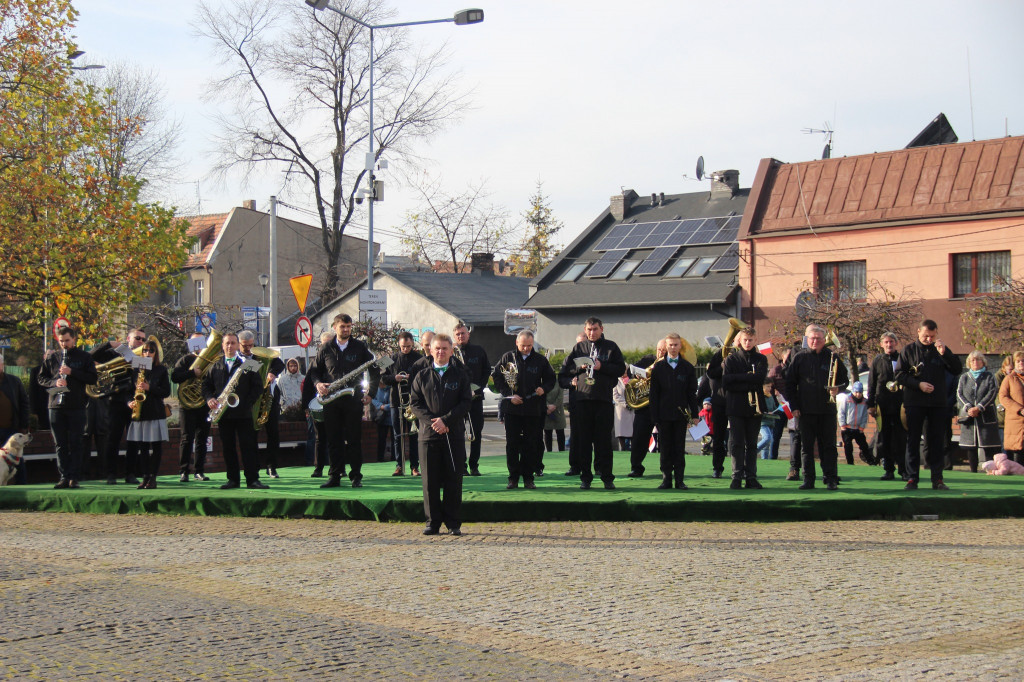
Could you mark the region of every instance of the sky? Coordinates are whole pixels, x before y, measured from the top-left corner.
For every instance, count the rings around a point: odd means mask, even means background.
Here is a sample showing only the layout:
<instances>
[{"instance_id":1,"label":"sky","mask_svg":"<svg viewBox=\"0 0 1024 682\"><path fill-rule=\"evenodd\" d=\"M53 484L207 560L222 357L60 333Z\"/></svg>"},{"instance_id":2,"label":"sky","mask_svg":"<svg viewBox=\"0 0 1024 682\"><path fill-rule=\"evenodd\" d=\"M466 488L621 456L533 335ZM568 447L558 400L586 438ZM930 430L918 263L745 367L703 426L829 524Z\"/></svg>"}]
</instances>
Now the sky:
<instances>
[{"instance_id":1,"label":"sky","mask_svg":"<svg viewBox=\"0 0 1024 682\"><path fill-rule=\"evenodd\" d=\"M563 247L577 237L608 205L609 197L631 187L640 194L696 192L710 186L695 179L696 158L703 155L707 171L738 169L742 187L749 187L762 157L791 162L820 158L826 139L803 129L834 128L833 158L902 148L941 111L946 114L961 141L1024 134L1024 3L1015 0L966 2L903 0L896 2L701 2L649 0L627 3L596 0L481 0L475 5L452 4L450 0L390 0L397 22L444 18L469 5L485 9L485 22L473 26L442 24L411 27L408 38L427 49L447 42L450 68L472 92L472 106L456 125L416 148L428 170L453 192L484 181L492 202L521 217L539 181L557 218L565 224L557 239ZM183 170L177 203L207 213L224 212L250 198L264 211L279 188L280 173L219 183L210 178L216 106L202 98L205 83L220 71L206 43L195 34L195 0L76 0L80 16L75 32L85 62L128 61L155 72L166 90L168 108L184 125ZM412 190L398 186L399 172L385 174L386 195L375 207L375 237L387 254L400 254L399 231L405 213L418 207ZM347 233L365 238L365 215L361 215ZM306 214L283 208L281 215L311 222ZM313 206L300 196L287 201L308 210Z\"/></svg>"}]
</instances>

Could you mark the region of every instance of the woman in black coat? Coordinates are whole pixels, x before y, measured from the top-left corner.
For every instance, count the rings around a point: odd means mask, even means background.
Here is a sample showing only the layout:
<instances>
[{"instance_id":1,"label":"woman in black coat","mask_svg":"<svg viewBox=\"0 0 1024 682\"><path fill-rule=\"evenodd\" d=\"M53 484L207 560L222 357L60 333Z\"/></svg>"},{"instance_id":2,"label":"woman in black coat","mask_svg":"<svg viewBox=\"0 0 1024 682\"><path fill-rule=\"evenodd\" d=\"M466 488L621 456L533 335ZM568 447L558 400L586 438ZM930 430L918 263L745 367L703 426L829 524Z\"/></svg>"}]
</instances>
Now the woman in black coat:
<instances>
[{"instance_id":1,"label":"woman in black coat","mask_svg":"<svg viewBox=\"0 0 1024 682\"><path fill-rule=\"evenodd\" d=\"M143 479L138 488L155 489L162 453L162 444L168 440L167 416L163 400L170 395L170 383L167 370L162 363L162 351L156 338L151 336L142 349L142 357L152 358L152 368L147 370L143 369L135 369L133 375L134 395L144 394L144 400L139 403L134 399L128 403L133 412L133 417L129 427L127 439L129 448L136 446L139 450L138 463Z\"/></svg>"}]
</instances>

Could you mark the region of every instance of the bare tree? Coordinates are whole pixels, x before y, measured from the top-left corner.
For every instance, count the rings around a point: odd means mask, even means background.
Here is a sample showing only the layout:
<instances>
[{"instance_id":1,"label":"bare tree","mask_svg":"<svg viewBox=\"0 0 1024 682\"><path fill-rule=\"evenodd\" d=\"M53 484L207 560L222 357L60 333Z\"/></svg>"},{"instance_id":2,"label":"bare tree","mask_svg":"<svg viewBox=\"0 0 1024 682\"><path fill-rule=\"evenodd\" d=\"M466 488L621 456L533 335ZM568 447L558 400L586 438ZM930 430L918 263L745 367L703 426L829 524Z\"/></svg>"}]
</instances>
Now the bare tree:
<instances>
[{"instance_id":1,"label":"bare tree","mask_svg":"<svg viewBox=\"0 0 1024 682\"><path fill-rule=\"evenodd\" d=\"M998 284L1002 291L988 293L968 299L966 308L962 314L964 338L974 344L976 348L989 352L1004 352L1021 348L1024 344L1024 280L1013 278L1009 279L999 278Z\"/></svg>"},{"instance_id":2,"label":"bare tree","mask_svg":"<svg viewBox=\"0 0 1024 682\"><path fill-rule=\"evenodd\" d=\"M493 253L506 252L511 244L512 234L507 209L487 203L488 195L482 183L468 188L460 194L451 194L445 191L438 179L425 179L416 186L420 199L420 207L407 213L402 228L402 243L409 248L415 258L424 260L436 271L464 272L472 253L479 252Z\"/></svg>"},{"instance_id":3,"label":"bare tree","mask_svg":"<svg viewBox=\"0 0 1024 682\"><path fill-rule=\"evenodd\" d=\"M326 296L336 291L343 236L355 213L355 194L367 171L368 99L370 75L368 30L332 12L317 12L297 0L242 0L227 7L215 8L206 0L200 4L197 31L210 41L226 72L210 84L210 97L229 104L231 110L220 117L219 160L214 170L222 177L233 170L249 174L259 169L285 171L281 195L296 191L313 198L323 231L322 247L327 256ZM454 76L445 71L445 48L429 53L415 53L404 29L379 29L374 33L374 130L375 162L382 154L414 161L411 144L440 130L456 118L465 106L465 95L457 91ZM391 16L381 0L342 1L346 11L376 25Z\"/></svg>"},{"instance_id":4,"label":"bare tree","mask_svg":"<svg viewBox=\"0 0 1024 682\"><path fill-rule=\"evenodd\" d=\"M182 163L176 154L182 137L182 125L180 119L170 117L165 101L165 93L156 73L122 61L107 64L105 69L85 72L86 81L95 87L106 101L105 115L110 121L101 152L97 157L115 185L127 176L146 181L141 190L142 200L167 199L174 191L174 184L178 181Z\"/></svg>"}]
</instances>

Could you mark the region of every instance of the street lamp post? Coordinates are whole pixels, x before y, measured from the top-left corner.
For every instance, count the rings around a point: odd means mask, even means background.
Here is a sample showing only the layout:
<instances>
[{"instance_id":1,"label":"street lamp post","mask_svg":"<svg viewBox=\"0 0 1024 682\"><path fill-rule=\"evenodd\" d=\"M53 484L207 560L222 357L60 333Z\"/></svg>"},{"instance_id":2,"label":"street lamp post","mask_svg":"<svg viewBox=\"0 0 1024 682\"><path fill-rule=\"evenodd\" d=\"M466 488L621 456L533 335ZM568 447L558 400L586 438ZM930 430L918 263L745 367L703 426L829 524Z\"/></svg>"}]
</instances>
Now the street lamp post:
<instances>
[{"instance_id":1,"label":"street lamp post","mask_svg":"<svg viewBox=\"0 0 1024 682\"><path fill-rule=\"evenodd\" d=\"M267 289L270 279L267 274L260 274L258 278L260 284L263 290L263 307L266 307L267 303ZM261 345L266 346L267 342L265 338L266 331L262 322L262 310L259 310L257 314L257 322Z\"/></svg>"},{"instance_id":2,"label":"street lamp post","mask_svg":"<svg viewBox=\"0 0 1024 682\"><path fill-rule=\"evenodd\" d=\"M374 203L377 199L374 171L376 163L374 147L374 78L373 74L375 57L374 52L374 31L378 29L440 23L454 23L458 25L466 25L480 23L484 20L484 10L475 8L458 11L452 18L391 23L385 24L370 24L357 17L331 5L329 0L305 0L306 4L317 10L329 9L370 30L369 55L370 66L369 83L369 152L366 158L366 169L368 173L367 189L358 191L368 199L368 203L367 290L373 290L373 272L374 260L373 247Z\"/></svg>"}]
</instances>

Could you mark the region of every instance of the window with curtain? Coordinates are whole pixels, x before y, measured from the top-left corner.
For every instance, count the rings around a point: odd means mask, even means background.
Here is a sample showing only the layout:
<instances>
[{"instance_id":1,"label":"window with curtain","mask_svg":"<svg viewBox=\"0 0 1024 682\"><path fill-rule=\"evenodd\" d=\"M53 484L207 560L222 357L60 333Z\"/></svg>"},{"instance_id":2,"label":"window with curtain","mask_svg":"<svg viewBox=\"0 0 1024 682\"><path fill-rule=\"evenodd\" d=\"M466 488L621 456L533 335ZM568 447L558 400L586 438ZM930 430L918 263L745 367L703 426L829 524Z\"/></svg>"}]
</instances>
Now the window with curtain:
<instances>
[{"instance_id":1,"label":"window with curtain","mask_svg":"<svg viewBox=\"0 0 1024 682\"><path fill-rule=\"evenodd\" d=\"M1010 251L995 251L953 255L953 290L954 298L1001 291L1006 287L1002 282L1010 278Z\"/></svg>"},{"instance_id":2,"label":"window with curtain","mask_svg":"<svg viewBox=\"0 0 1024 682\"><path fill-rule=\"evenodd\" d=\"M865 298L867 294L866 279L866 261L843 261L839 262L819 263L816 267L816 288L820 296L824 295L833 300L848 299L858 300Z\"/></svg>"}]
</instances>

